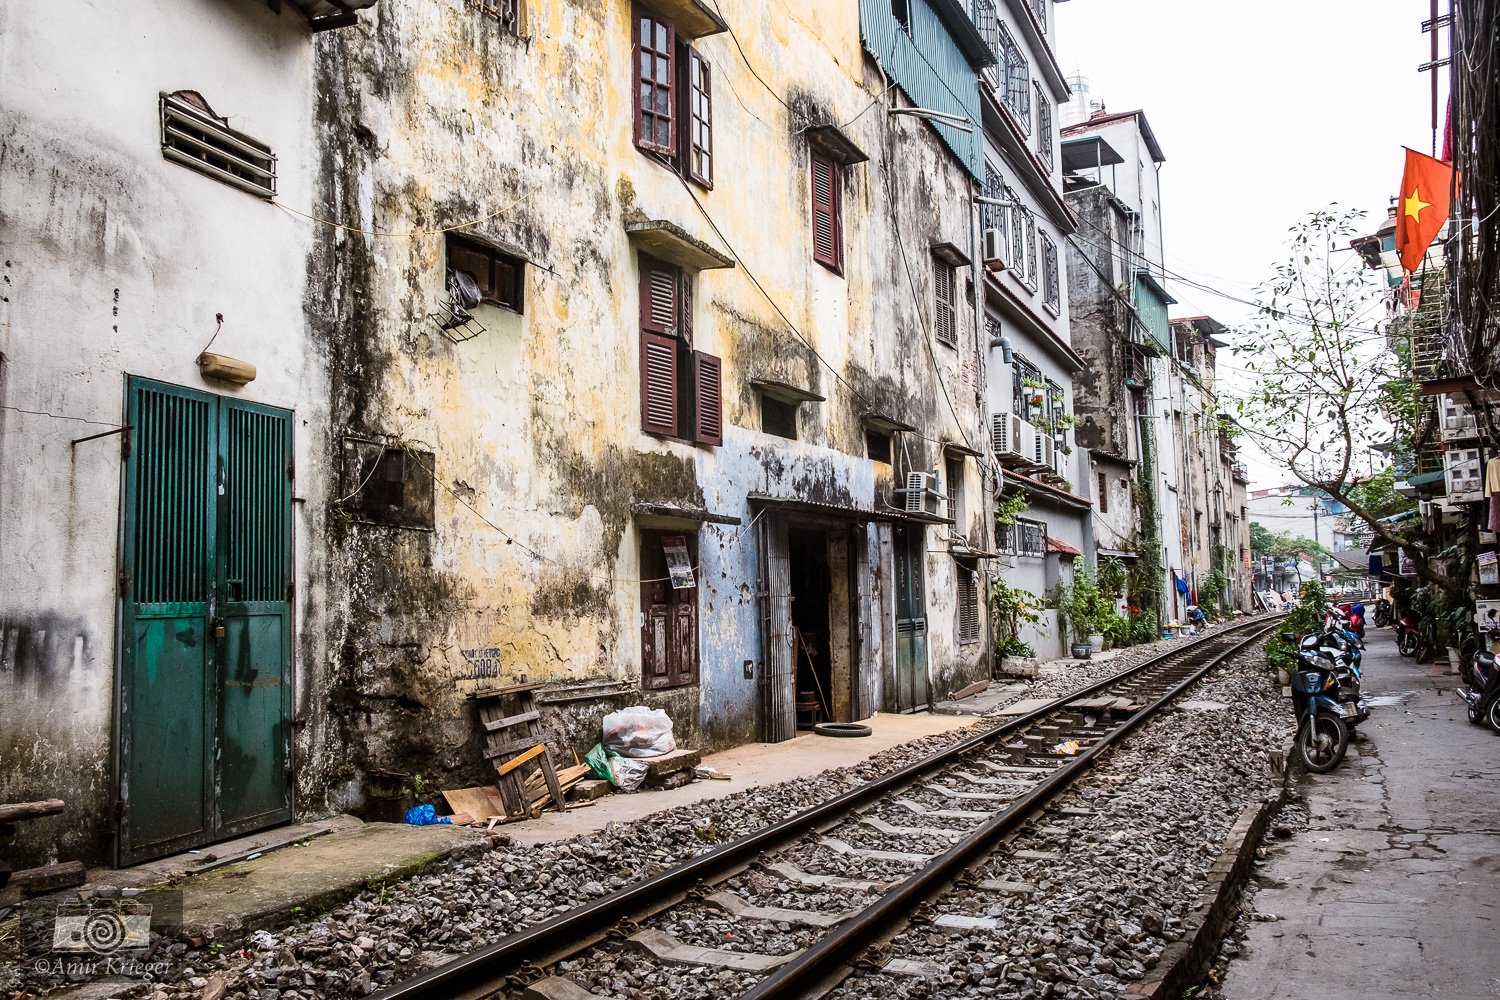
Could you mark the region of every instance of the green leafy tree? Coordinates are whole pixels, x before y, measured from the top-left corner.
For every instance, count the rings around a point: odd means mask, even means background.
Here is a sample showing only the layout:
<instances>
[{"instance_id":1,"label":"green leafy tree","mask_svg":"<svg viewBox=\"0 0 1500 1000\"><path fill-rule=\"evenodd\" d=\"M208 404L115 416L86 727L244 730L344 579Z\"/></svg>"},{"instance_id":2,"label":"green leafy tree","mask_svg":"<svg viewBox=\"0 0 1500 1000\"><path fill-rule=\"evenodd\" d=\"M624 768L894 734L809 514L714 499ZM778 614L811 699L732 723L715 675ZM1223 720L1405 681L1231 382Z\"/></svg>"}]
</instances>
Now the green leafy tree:
<instances>
[{"instance_id":1,"label":"green leafy tree","mask_svg":"<svg viewBox=\"0 0 1500 1000\"><path fill-rule=\"evenodd\" d=\"M1262 308L1233 350L1253 378L1248 390L1236 403L1237 424L1298 481L1322 491L1345 506L1368 526L1373 536L1409 552L1418 575L1449 592L1459 592L1462 583L1450 575L1432 542L1411 526L1381 521L1380 508L1369 506L1370 497L1357 490L1356 464L1370 443L1390 434L1388 411L1396 412L1410 395L1411 380L1397 355L1386 347L1383 336L1371 334L1369 317L1384 292L1371 272L1334 253L1345 251L1359 231L1363 212L1319 210L1291 229L1290 252L1261 290Z\"/></svg>"}]
</instances>

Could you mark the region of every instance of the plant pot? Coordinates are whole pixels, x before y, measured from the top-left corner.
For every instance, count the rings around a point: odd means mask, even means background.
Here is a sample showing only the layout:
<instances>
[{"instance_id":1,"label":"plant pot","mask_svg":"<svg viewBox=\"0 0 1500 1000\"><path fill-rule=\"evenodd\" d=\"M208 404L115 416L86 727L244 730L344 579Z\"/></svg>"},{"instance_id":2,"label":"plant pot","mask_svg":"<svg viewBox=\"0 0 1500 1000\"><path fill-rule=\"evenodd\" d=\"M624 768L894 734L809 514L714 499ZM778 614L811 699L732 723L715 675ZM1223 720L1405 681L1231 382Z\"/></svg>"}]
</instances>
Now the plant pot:
<instances>
[{"instance_id":1,"label":"plant pot","mask_svg":"<svg viewBox=\"0 0 1500 1000\"><path fill-rule=\"evenodd\" d=\"M1010 656L1000 656L999 661L999 672L1001 676L1033 678L1038 674L1039 661L1034 657Z\"/></svg>"},{"instance_id":2,"label":"plant pot","mask_svg":"<svg viewBox=\"0 0 1500 1000\"><path fill-rule=\"evenodd\" d=\"M1097 653L1102 651L1104 647L1104 636L1100 633L1092 633L1087 638L1088 644L1090 645L1092 652Z\"/></svg>"},{"instance_id":3,"label":"plant pot","mask_svg":"<svg viewBox=\"0 0 1500 1000\"><path fill-rule=\"evenodd\" d=\"M1086 641L1084 642L1072 642L1070 649L1072 657L1079 659L1086 659L1091 657L1093 652L1093 645Z\"/></svg>"}]
</instances>

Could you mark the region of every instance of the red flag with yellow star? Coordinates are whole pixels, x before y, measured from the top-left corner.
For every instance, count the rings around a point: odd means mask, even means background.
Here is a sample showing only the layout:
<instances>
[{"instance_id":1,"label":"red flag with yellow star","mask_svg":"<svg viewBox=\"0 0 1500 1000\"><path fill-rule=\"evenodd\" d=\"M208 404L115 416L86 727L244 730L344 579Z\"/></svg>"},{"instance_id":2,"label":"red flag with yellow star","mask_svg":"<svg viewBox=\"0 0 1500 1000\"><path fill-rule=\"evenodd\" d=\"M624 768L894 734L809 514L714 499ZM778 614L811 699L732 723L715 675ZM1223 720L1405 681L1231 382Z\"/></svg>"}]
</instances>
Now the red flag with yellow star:
<instances>
[{"instance_id":1,"label":"red flag with yellow star","mask_svg":"<svg viewBox=\"0 0 1500 1000\"><path fill-rule=\"evenodd\" d=\"M1420 153L1408 148L1398 204L1395 244L1404 268L1410 273L1418 270L1430 245L1448 219L1453 171L1451 164Z\"/></svg>"}]
</instances>

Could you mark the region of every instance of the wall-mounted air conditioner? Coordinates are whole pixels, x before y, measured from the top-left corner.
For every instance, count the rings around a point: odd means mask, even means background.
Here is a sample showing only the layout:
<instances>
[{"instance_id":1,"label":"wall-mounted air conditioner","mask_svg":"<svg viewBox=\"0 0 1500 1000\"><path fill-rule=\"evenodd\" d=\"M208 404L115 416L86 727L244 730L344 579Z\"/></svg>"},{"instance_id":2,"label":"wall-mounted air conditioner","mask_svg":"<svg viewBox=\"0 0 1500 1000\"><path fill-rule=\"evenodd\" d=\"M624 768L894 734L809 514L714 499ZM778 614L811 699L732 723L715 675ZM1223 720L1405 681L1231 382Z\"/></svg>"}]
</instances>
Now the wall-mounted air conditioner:
<instances>
[{"instance_id":1,"label":"wall-mounted air conditioner","mask_svg":"<svg viewBox=\"0 0 1500 1000\"><path fill-rule=\"evenodd\" d=\"M1050 472L1054 465L1055 446L1054 441L1050 435L1043 431L1038 431L1036 435L1036 442L1033 454L1035 464Z\"/></svg>"},{"instance_id":2,"label":"wall-mounted air conditioner","mask_svg":"<svg viewBox=\"0 0 1500 1000\"><path fill-rule=\"evenodd\" d=\"M1007 269L1008 265L1006 258L1005 245L1002 231L998 229L985 229L982 233L982 258L985 268L992 272L1001 272Z\"/></svg>"},{"instance_id":3,"label":"wall-mounted air conditioner","mask_svg":"<svg viewBox=\"0 0 1500 1000\"><path fill-rule=\"evenodd\" d=\"M1439 394L1438 399L1439 429L1441 441L1456 441L1479 437L1477 417L1473 404L1462 398L1448 394Z\"/></svg>"},{"instance_id":4,"label":"wall-mounted air conditioner","mask_svg":"<svg viewBox=\"0 0 1500 1000\"><path fill-rule=\"evenodd\" d=\"M1459 449L1448 449L1444 454L1445 476L1448 500L1455 502L1469 502L1483 499L1483 479L1479 449Z\"/></svg>"},{"instance_id":5,"label":"wall-mounted air conditioner","mask_svg":"<svg viewBox=\"0 0 1500 1000\"><path fill-rule=\"evenodd\" d=\"M909 513L920 513L941 517L942 509L941 505L947 500L938 489L938 481L935 473L923 472L913 472L907 474L906 489L897 492L903 496L903 509Z\"/></svg>"},{"instance_id":6,"label":"wall-mounted air conditioner","mask_svg":"<svg viewBox=\"0 0 1500 1000\"><path fill-rule=\"evenodd\" d=\"M1018 425L1018 451L1022 461L1028 464L1035 464L1039 448L1037 427L1016 417Z\"/></svg>"}]
</instances>

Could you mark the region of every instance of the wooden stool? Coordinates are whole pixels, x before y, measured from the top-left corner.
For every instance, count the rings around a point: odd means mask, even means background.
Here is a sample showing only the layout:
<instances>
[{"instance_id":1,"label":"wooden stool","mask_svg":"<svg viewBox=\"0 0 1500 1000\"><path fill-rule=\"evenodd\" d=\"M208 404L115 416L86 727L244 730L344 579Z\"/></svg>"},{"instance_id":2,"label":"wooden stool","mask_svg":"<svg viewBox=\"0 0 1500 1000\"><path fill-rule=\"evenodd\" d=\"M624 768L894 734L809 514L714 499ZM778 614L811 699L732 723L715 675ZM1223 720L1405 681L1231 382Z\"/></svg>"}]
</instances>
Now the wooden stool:
<instances>
[{"instance_id":1,"label":"wooden stool","mask_svg":"<svg viewBox=\"0 0 1500 1000\"><path fill-rule=\"evenodd\" d=\"M823 721L823 711L815 691L799 691L794 706L798 728L810 728Z\"/></svg>"}]
</instances>

